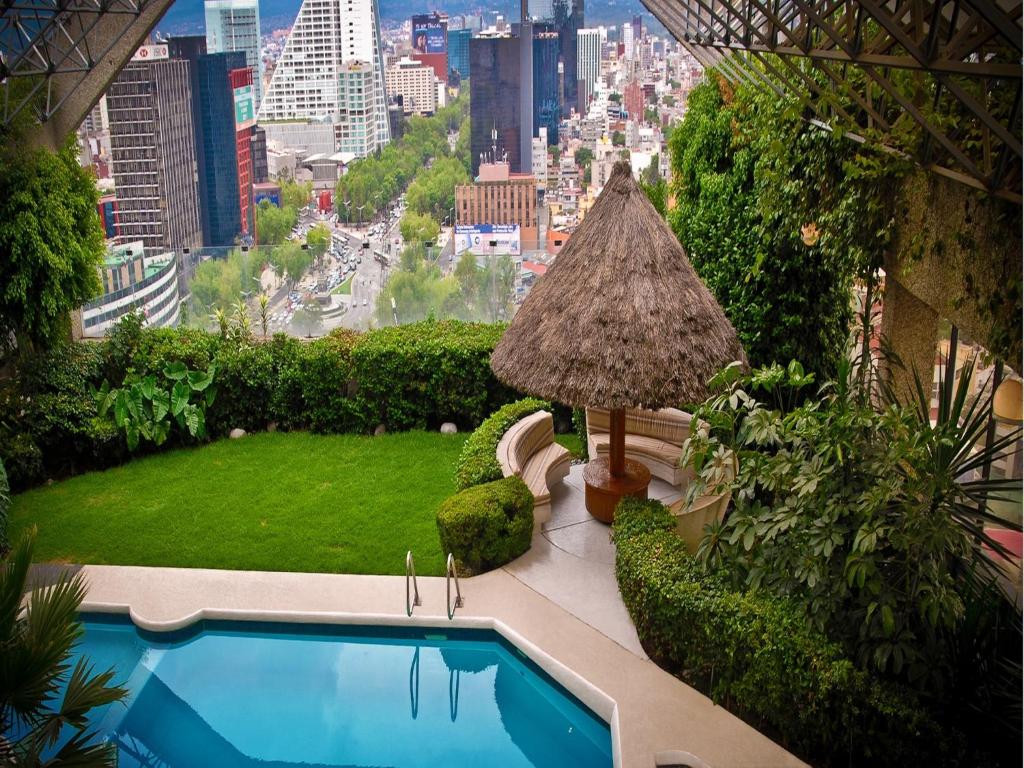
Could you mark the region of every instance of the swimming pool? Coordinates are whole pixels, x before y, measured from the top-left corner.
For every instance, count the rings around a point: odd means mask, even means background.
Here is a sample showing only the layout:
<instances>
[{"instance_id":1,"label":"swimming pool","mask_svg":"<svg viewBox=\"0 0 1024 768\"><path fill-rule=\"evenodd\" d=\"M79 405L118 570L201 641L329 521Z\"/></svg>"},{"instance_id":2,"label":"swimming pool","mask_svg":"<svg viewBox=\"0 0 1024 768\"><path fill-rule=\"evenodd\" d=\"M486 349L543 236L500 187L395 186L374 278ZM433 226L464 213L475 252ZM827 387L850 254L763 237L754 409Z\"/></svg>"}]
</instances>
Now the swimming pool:
<instances>
[{"instance_id":1,"label":"swimming pool","mask_svg":"<svg viewBox=\"0 0 1024 768\"><path fill-rule=\"evenodd\" d=\"M118 744L120 768L160 764L174 768L258 766L263 768L352 766L560 766L612 766L610 727L494 631L206 621L169 634L140 631L124 616L84 614L85 636L77 651L88 656L99 671L114 666L131 692L126 704L115 704L97 712L93 719L100 732Z\"/></svg>"}]
</instances>

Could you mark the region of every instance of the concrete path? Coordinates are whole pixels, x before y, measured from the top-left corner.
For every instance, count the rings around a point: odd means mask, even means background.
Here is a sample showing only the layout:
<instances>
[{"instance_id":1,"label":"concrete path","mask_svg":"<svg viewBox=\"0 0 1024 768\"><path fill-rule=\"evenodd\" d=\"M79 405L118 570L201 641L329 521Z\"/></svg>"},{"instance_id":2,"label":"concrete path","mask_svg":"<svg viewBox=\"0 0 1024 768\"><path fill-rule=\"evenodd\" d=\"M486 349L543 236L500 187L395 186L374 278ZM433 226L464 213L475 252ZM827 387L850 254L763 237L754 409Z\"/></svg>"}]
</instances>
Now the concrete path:
<instances>
[{"instance_id":1,"label":"concrete path","mask_svg":"<svg viewBox=\"0 0 1024 768\"><path fill-rule=\"evenodd\" d=\"M615 548L611 540L611 527L596 520L585 510L583 466L574 464L567 478L552 489L552 518L533 539L530 551L503 568L506 572L640 658L647 659L619 592L615 574ZM653 478L648 497L669 503L680 496L677 488Z\"/></svg>"}]
</instances>

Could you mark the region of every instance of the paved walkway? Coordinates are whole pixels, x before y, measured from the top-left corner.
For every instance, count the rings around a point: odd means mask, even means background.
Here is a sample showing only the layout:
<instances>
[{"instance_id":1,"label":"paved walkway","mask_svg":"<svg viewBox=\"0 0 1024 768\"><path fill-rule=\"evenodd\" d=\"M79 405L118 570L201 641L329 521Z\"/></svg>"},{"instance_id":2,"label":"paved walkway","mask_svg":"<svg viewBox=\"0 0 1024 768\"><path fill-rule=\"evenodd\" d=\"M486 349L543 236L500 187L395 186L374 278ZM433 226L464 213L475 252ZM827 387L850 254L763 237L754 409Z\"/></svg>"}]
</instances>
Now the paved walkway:
<instances>
[{"instance_id":1,"label":"paved walkway","mask_svg":"<svg viewBox=\"0 0 1024 768\"><path fill-rule=\"evenodd\" d=\"M561 483L552 488L552 517L541 533L535 534L530 551L505 567L505 571L640 658L647 659L619 592L615 574L615 548L610 536L610 526L596 520L586 511L581 464L572 466L569 476ZM648 497L670 502L679 497L678 488L653 478Z\"/></svg>"}]
</instances>

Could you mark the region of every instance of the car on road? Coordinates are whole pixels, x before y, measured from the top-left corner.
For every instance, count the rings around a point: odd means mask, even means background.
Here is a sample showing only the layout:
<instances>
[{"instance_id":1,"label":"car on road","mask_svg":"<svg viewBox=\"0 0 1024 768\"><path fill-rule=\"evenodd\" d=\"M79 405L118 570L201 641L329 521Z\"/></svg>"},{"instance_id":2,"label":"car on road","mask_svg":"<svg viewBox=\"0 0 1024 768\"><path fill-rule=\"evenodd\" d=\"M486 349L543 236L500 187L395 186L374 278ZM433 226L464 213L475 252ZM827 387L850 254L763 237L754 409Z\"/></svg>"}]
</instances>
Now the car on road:
<instances>
[{"instance_id":1,"label":"car on road","mask_svg":"<svg viewBox=\"0 0 1024 768\"><path fill-rule=\"evenodd\" d=\"M363 306L366 307L368 306L368 300L364 298L363 301Z\"/></svg>"}]
</instances>

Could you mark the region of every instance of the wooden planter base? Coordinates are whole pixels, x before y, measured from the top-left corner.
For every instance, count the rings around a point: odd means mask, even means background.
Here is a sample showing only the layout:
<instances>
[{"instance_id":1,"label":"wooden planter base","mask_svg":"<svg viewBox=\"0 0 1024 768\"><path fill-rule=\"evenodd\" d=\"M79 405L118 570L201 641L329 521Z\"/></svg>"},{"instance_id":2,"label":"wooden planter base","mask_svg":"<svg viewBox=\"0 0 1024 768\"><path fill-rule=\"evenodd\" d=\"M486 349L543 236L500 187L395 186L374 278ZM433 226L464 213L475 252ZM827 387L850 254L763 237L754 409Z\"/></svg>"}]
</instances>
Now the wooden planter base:
<instances>
[{"instance_id":1,"label":"wooden planter base","mask_svg":"<svg viewBox=\"0 0 1024 768\"><path fill-rule=\"evenodd\" d=\"M625 459L625 473L617 478L611 474L609 457L603 456L590 461L586 466L583 475L585 483L585 501L588 512L596 519L605 523L613 522L615 508L623 496L630 496L646 499L651 478L650 471L640 462L629 459Z\"/></svg>"}]
</instances>

